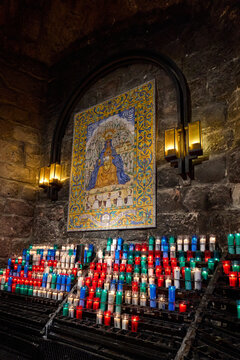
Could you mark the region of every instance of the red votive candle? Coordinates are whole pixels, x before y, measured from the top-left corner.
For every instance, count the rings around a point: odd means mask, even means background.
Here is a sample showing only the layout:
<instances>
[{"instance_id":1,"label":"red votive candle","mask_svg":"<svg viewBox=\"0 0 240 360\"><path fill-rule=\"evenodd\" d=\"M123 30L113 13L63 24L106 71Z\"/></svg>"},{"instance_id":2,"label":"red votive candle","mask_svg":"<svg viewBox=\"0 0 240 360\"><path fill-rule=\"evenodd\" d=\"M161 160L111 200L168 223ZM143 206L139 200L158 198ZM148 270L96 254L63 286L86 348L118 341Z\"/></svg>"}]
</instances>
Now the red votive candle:
<instances>
[{"instance_id":1,"label":"red votive candle","mask_svg":"<svg viewBox=\"0 0 240 360\"><path fill-rule=\"evenodd\" d=\"M107 263L102 263L102 271L106 272L107 270Z\"/></svg>"},{"instance_id":2,"label":"red votive candle","mask_svg":"<svg viewBox=\"0 0 240 360\"><path fill-rule=\"evenodd\" d=\"M103 279L99 279L98 282L97 288L98 287L102 288L104 281Z\"/></svg>"},{"instance_id":3,"label":"red votive candle","mask_svg":"<svg viewBox=\"0 0 240 360\"><path fill-rule=\"evenodd\" d=\"M42 280L37 280L37 284L39 288L40 287L42 286Z\"/></svg>"},{"instance_id":4,"label":"red votive candle","mask_svg":"<svg viewBox=\"0 0 240 360\"><path fill-rule=\"evenodd\" d=\"M118 272L119 270L119 265L118 264L114 264L113 267L113 271L114 271Z\"/></svg>"},{"instance_id":5,"label":"red votive candle","mask_svg":"<svg viewBox=\"0 0 240 360\"><path fill-rule=\"evenodd\" d=\"M135 244L135 251L141 251L141 245L139 244Z\"/></svg>"},{"instance_id":6,"label":"red votive candle","mask_svg":"<svg viewBox=\"0 0 240 360\"><path fill-rule=\"evenodd\" d=\"M187 306L185 302L183 302L179 304L179 312L181 313L186 312Z\"/></svg>"},{"instance_id":7,"label":"red votive candle","mask_svg":"<svg viewBox=\"0 0 240 360\"><path fill-rule=\"evenodd\" d=\"M237 285L237 273L235 272L230 272L229 275L229 285L232 287L236 287Z\"/></svg>"},{"instance_id":8,"label":"red votive candle","mask_svg":"<svg viewBox=\"0 0 240 360\"><path fill-rule=\"evenodd\" d=\"M134 292L138 292L138 283L136 282L132 282L132 291Z\"/></svg>"},{"instance_id":9,"label":"red votive candle","mask_svg":"<svg viewBox=\"0 0 240 360\"><path fill-rule=\"evenodd\" d=\"M177 267L177 259L175 258L171 258L171 266L172 268Z\"/></svg>"},{"instance_id":10,"label":"red votive candle","mask_svg":"<svg viewBox=\"0 0 240 360\"><path fill-rule=\"evenodd\" d=\"M101 263L97 263L96 266L96 270L99 272L103 271L102 270L102 264Z\"/></svg>"},{"instance_id":11,"label":"red votive candle","mask_svg":"<svg viewBox=\"0 0 240 360\"><path fill-rule=\"evenodd\" d=\"M141 252L147 252L148 248L146 243L142 244Z\"/></svg>"},{"instance_id":12,"label":"red votive candle","mask_svg":"<svg viewBox=\"0 0 240 360\"><path fill-rule=\"evenodd\" d=\"M124 264L120 264L120 272L125 272L126 268L126 265Z\"/></svg>"},{"instance_id":13,"label":"red votive candle","mask_svg":"<svg viewBox=\"0 0 240 360\"><path fill-rule=\"evenodd\" d=\"M223 267L224 273L228 275L230 272L231 264L230 266L230 261L224 261L223 263Z\"/></svg>"},{"instance_id":14,"label":"red votive candle","mask_svg":"<svg viewBox=\"0 0 240 360\"><path fill-rule=\"evenodd\" d=\"M127 264L126 268L126 272L129 273L133 272L132 271L132 265L131 264Z\"/></svg>"},{"instance_id":15,"label":"red votive candle","mask_svg":"<svg viewBox=\"0 0 240 360\"><path fill-rule=\"evenodd\" d=\"M159 277L161 275L162 271L162 267L159 265L157 265L155 269L156 278L157 277Z\"/></svg>"},{"instance_id":16,"label":"red votive candle","mask_svg":"<svg viewBox=\"0 0 240 360\"><path fill-rule=\"evenodd\" d=\"M135 315L132 315L131 318L131 331L133 332L137 332L138 328L139 316Z\"/></svg>"},{"instance_id":17,"label":"red votive candle","mask_svg":"<svg viewBox=\"0 0 240 360\"><path fill-rule=\"evenodd\" d=\"M136 257L135 260L135 265L140 265L141 261L141 258L140 257Z\"/></svg>"},{"instance_id":18,"label":"red votive candle","mask_svg":"<svg viewBox=\"0 0 240 360\"><path fill-rule=\"evenodd\" d=\"M207 263L210 258L211 260L211 252L209 250L205 250L205 254L204 252L205 256L205 263Z\"/></svg>"},{"instance_id":19,"label":"red votive candle","mask_svg":"<svg viewBox=\"0 0 240 360\"><path fill-rule=\"evenodd\" d=\"M153 255L149 255L148 258L148 266L153 266Z\"/></svg>"},{"instance_id":20,"label":"red votive candle","mask_svg":"<svg viewBox=\"0 0 240 360\"><path fill-rule=\"evenodd\" d=\"M169 259L167 258L163 258L163 264L164 268L168 266L169 266Z\"/></svg>"},{"instance_id":21,"label":"red votive candle","mask_svg":"<svg viewBox=\"0 0 240 360\"><path fill-rule=\"evenodd\" d=\"M169 267L165 267L165 275L171 275L171 268Z\"/></svg>"},{"instance_id":22,"label":"red votive candle","mask_svg":"<svg viewBox=\"0 0 240 360\"><path fill-rule=\"evenodd\" d=\"M96 263L92 262L90 264L90 270L94 270L95 268L95 264Z\"/></svg>"},{"instance_id":23,"label":"red votive candle","mask_svg":"<svg viewBox=\"0 0 240 360\"><path fill-rule=\"evenodd\" d=\"M80 306L77 306L76 309L76 318L78 319L82 319L82 308L84 307Z\"/></svg>"},{"instance_id":24,"label":"red votive candle","mask_svg":"<svg viewBox=\"0 0 240 360\"><path fill-rule=\"evenodd\" d=\"M93 301L93 310L95 310L99 309L100 299L98 298L94 298Z\"/></svg>"},{"instance_id":25,"label":"red votive candle","mask_svg":"<svg viewBox=\"0 0 240 360\"><path fill-rule=\"evenodd\" d=\"M94 276L92 277L96 280L98 280L98 279L100 275L100 273L96 271L94 271Z\"/></svg>"},{"instance_id":26,"label":"red votive candle","mask_svg":"<svg viewBox=\"0 0 240 360\"><path fill-rule=\"evenodd\" d=\"M91 309L93 304L93 299L89 297L87 297L86 306L87 309Z\"/></svg>"},{"instance_id":27,"label":"red votive candle","mask_svg":"<svg viewBox=\"0 0 240 360\"><path fill-rule=\"evenodd\" d=\"M160 275L157 280L158 282L158 287L163 287L164 285L164 276L162 275Z\"/></svg>"},{"instance_id":28,"label":"red votive candle","mask_svg":"<svg viewBox=\"0 0 240 360\"><path fill-rule=\"evenodd\" d=\"M76 278L77 274L77 270L78 272L77 268L73 268L72 271L72 273Z\"/></svg>"},{"instance_id":29,"label":"red votive candle","mask_svg":"<svg viewBox=\"0 0 240 360\"><path fill-rule=\"evenodd\" d=\"M106 326L110 326L111 322L111 311L105 311L104 314L104 325Z\"/></svg>"},{"instance_id":30,"label":"red votive candle","mask_svg":"<svg viewBox=\"0 0 240 360\"><path fill-rule=\"evenodd\" d=\"M193 254L193 252L189 250L187 252L187 261L191 261L189 260L194 257Z\"/></svg>"},{"instance_id":31,"label":"red votive candle","mask_svg":"<svg viewBox=\"0 0 240 360\"><path fill-rule=\"evenodd\" d=\"M59 261L55 260L53 262L53 267L56 268L58 262ZM44 260L41 260L41 266L44 266Z\"/></svg>"},{"instance_id":32,"label":"red votive candle","mask_svg":"<svg viewBox=\"0 0 240 360\"><path fill-rule=\"evenodd\" d=\"M183 279L185 279L185 267L182 267L181 270Z\"/></svg>"},{"instance_id":33,"label":"red votive candle","mask_svg":"<svg viewBox=\"0 0 240 360\"><path fill-rule=\"evenodd\" d=\"M85 278L85 285L88 287L90 287L91 283L91 279L92 278L89 277Z\"/></svg>"},{"instance_id":34,"label":"red votive candle","mask_svg":"<svg viewBox=\"0 0 240 360\"><path fill-rule=\"evenodd\" d=\"M12 291L14 294L16 287L16 283L12 284Z\"/></svg>"},{"instance_id":35,"label":"red votive candle","mask_svg":"<svg viewBox=\"0 0 240 360\"><path fill-rule=\"evenodd\" d=\"M94 287L90 287L89 292L89 298L92 299L93 299L95 294L95 290Z\"/></svg>"},{"instance_id":36,"label":"red votive candle","mask_svg":"<svg viewBox=\"0 0 240 360\"><path fill-rule=\"evenodd\" d=\"M105 272L101 272L100 278L103 280L105 280L106 276L106 273Z\"/></svg>"},{"instance_id":37,"label":"red votive candle","mask_svg":"<svg viewBox=\"0 0 240 360\"><path fill-rule=\"evenodd\" d=\"M98 284L98 280L93 279L92 282L92 286L95 290L96 289Z\"/></svg>"}]
</instances>

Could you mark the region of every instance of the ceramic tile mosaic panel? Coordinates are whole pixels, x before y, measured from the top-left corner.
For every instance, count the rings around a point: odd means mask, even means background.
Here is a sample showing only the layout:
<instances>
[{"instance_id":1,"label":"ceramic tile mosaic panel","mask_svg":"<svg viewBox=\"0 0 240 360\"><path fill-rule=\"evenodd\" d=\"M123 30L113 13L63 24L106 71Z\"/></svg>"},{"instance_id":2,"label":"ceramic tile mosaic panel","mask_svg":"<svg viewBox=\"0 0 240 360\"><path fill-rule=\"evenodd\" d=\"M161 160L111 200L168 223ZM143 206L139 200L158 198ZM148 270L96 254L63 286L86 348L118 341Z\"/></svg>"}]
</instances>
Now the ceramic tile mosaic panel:
<instances>
[{"instance_id":1,"label":"ceramic tile mosaic panel","mask_svg":"<svg viewBox=\"0 0 240 360\"><path fill-rule=\"evenodd\" d=\"M68 231L78 231L116 229L143 228L156 226L155 201L155 82L151 81L75 115L69 200L68 217Z\"/></svg>"}]
</instances>

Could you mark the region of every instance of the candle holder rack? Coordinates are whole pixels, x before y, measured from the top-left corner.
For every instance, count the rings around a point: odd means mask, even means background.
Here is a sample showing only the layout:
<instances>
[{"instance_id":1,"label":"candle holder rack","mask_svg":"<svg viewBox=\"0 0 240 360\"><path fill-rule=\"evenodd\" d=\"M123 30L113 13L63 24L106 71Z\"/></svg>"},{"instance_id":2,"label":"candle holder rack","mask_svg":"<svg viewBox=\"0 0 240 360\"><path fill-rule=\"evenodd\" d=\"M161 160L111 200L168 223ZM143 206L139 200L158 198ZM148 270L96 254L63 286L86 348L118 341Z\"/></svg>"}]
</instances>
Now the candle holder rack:
<instances>
[{"instance_id":1,"label":"candle holder rack","mask_svg":"<svg viewBox=\"0 0 240 360\"><path fill-rule=\"evenodd\" d=\"M236 301L240 299L240 285L237 280L236 286L229 286L229 275L225 273L223 266L225 261L240 261L240 255L236 254L226 254L222 260L222 264L217 281L215 281L213 295L208 297L207 305L196 333L195 339L193 343L189 354L186 358L187 360L196 359L239 360L240 344L240 320L238 315L237 317L237 308Z\"/></svg>"}]
</instances>

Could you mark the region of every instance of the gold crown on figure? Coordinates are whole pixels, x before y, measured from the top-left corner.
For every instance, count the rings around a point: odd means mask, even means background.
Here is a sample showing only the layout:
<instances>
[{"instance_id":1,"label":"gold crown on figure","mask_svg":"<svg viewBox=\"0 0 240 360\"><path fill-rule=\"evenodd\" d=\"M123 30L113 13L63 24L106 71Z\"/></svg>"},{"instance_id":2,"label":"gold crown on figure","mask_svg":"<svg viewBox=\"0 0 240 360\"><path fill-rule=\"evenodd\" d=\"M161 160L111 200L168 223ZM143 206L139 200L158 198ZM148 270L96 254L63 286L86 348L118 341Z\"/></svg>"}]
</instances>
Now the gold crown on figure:
<instances>
[{"instance_id":1,"label":"gold crown on figure","mask_svg":"<svg viewBox=\"0 0 240 360\"><path fill-rule=\"evenodd\" d=\"M107 129L107 130L103 132L103 137L106 141L107 140L111 139L116 132L116 130L112 129Z\"/></svg>"}]
</instances>

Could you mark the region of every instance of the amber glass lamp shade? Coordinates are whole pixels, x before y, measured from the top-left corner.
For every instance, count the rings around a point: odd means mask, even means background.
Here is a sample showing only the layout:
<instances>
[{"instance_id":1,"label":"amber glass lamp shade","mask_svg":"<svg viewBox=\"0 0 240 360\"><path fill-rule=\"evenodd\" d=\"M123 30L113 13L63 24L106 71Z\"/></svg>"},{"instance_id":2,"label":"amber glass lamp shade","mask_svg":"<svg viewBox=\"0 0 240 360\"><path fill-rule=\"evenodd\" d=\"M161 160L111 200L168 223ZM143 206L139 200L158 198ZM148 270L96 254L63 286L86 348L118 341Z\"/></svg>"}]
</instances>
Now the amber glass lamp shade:
<instances>
[{"instance_id":1,"label":"amber glass lamp shade","mask_svg":"<svg viewBox=\"0 0 240 360\"><path fill-rule=\"evenodd\" d=\"M165 144L164 151L166 160L170 161L176 159L177 157L178 148L177 143L177 130L174 128L172 129L165 130Z\"/></svg>"},{"instance_id":2,"label":"amber glass lamp shade","mask_svg":"<svg viewBox=\"0 0 240 360\"><path fill-rule=\"evenodd\" d=\"M202 145L201 126L200 121L196 121L188 124L187 138L188 144L188 151L189 155L201 155L202 153Z\"/></svg>"},{"instance_id":3,"label":"amber glass lamp shade","mask_svg":"<svg viewBox=\"0 0 240 360\"><path fill-rule=\"evenodd\" d=\"M39 187L44 188L48 187L49 185L50 168L48 167L43 167L40 169L39 180Z\"/></svg>"},{"instance_id":4,"label":"amber glass lamp shade","mask_svg":"<svg viewBox=\"0 0 240 360\"><path fill-rule=\"evenodd\" d=\"M58 187L61 183L61 165L57 163L52 163L50 166L50 174L49 181L50 185L58 185Z\"/></svg>"}]
</instances>

